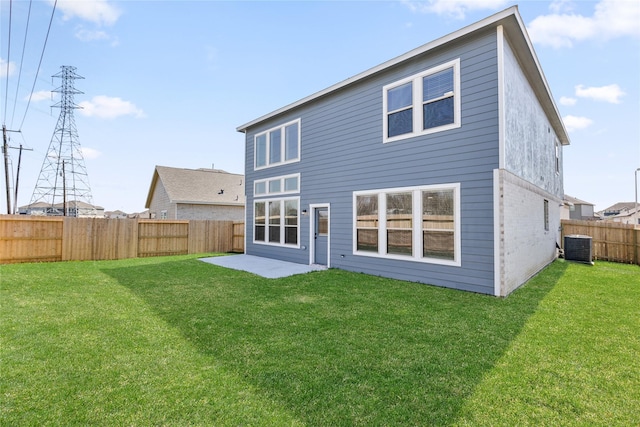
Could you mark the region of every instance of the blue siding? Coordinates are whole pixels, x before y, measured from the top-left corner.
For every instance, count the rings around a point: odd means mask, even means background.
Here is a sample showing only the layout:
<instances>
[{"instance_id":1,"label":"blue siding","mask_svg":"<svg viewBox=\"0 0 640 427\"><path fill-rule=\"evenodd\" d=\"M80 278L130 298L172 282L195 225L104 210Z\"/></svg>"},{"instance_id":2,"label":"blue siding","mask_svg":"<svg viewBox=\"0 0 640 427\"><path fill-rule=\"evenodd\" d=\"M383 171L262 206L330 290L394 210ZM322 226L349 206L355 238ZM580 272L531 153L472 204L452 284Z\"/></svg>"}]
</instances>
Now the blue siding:
<instances>
[{"instance_id":1,"label":"blue siding","mask_svg":"<svg viewBox=\"0 0 640 427\"><path fill-rule=\"evenodd\" d=\"M483 36L461 42L447 49L437 49L365 79L249 128L246 137L247 221L247 253L302 263L309 263L309 250L252 244L253 232L253 180L301 172L301 210L314 203L331 203L331 267L418 282L484 293L493 294L493 169L498 168L498 94L496 32L487 32ZM352 255L353 214L352 191L461 182L461 267ZM383 144L382 87L387 84L460 57L461 97L461 128ZM268 128L301 117L301 162L253 171L254 135ZM309 216L301 218L301 246L309 243Z\"/></svg>"}]
</instances>

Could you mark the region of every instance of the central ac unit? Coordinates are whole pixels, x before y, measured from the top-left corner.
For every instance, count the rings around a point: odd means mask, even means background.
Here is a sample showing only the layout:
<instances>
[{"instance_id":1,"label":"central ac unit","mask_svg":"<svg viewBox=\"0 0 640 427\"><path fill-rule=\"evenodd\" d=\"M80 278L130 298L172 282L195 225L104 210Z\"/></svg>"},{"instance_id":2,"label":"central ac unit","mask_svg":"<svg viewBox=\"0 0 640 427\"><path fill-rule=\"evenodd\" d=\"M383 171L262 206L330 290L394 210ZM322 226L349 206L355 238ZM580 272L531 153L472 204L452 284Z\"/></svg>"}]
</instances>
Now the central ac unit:
<instances>
[{"instance_id":1,"label":"central ac unit","mask_svg":"<svg viewBox=\"0 0 640 427\"><path fill-rule=\"evenodd\" d=\"M566 260L593 264L592 257L592 239L590 236L580 235L568 235L564 237L564 256Z\"/></svg>"}]
</instances>

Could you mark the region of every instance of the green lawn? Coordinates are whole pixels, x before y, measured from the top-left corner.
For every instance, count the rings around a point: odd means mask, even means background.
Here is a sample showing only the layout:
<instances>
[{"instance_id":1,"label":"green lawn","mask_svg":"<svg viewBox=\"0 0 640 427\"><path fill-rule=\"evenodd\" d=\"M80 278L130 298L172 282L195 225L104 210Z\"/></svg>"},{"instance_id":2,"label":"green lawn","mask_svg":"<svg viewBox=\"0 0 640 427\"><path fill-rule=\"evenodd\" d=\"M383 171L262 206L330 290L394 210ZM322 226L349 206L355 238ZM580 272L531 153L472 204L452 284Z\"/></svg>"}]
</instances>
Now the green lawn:
<instances>
[{"instance_id":1,"label":"green lawn","mask_svg":"<svg viewBox=\"0 0 640 427\"><path fill-rule=\"evenodd\" d=\"M593 266L558 261L509 297L503 299L335 270L322 271L280 279L267 279L201 262L189 256L112 261L10 265L0 266L0 426L93 425L235 426L240 425L345 425L594 426L640 425L640 267L600 262Z\"/></svg>"}]
</instances>

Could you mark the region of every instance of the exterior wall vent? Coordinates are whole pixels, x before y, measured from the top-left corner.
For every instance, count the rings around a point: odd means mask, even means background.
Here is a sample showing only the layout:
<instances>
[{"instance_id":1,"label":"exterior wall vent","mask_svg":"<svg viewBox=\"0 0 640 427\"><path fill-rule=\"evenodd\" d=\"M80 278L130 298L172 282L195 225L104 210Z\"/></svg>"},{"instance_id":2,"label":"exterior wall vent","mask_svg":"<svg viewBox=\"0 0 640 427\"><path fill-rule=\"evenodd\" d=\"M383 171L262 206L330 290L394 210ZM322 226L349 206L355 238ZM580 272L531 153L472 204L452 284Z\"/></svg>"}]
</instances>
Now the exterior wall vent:
<instances>
[{"instance_id":1,"label":"exterior wall vent","mask_svg":"<svg viewBox=\"0 0 640 427\"><path fill-rule=\"evenodd\" d=\"M591 264L593 265L592 256L592 237L583 235L568 235L564 237L564 258L569 261L574 261Z\"/></svg>"}]
</instances>

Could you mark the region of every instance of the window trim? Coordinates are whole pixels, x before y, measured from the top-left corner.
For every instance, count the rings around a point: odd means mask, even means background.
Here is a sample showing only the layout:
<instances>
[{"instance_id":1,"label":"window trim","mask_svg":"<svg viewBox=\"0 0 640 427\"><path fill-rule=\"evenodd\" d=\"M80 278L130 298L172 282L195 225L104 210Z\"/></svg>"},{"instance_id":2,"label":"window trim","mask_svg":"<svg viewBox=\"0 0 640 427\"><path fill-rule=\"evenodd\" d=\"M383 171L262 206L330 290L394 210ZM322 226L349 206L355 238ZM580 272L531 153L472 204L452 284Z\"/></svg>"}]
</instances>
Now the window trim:
<instances>
[{"instance_id":1,"label":"window trim","mask_svg":"<svg viewBox=\"0 0 640 427\"><path fill-rule=\"evenodd\" d=\"M294 197L272 198L266 198L253 201L253 222L252 238L253 244L290 248L300 248L301 222L300 196ZM298 205L297 214L297 227L296 244L285 243L286 224L285 223L285 201L296 200ZM280 222L280 243L269 242L269 202L280 202L281 221ZM256 240L255 237L256 218L255 216L256 212L255 205L258 203L265 203L265 218L264 222L265 230L265 241Z\"/></svg>"},{"instance_id":2,"label":"window trim","mask_svg":"<svg viewBox=\"0 0 640 427\"><path fill-rule=\"evenodd\" d=\"M549 223L549 201L546 199L544 199L543 206L544 227L544 231L549 231L550 228Z\"/></svg>"},{"instance_id":3,"label":"window trim","mask_svg":"<svg viewBox=\"0 0 640 427\"><path fill-rule=\"evenodd\" d=\"M441 184L418 186L354 191L352 197L353 220L352 225L352 255L425 263L461 267L461 222L460 183ZM423 226L422 220L418 220L422 215L422 191L453 190L454 212L454 256L453 260L426 257L422 256ZM387 254L386 195L392 193L407 193L412 192L413 216L412 238L413 250L413 255L405 255ZM357 246L357 196L378 195L378 201L378 248L378 252L364 251L358 251Z\"/></svg>"},{"instance_id":4,"label":"window trim","mask_svg":"<svg viewBox=\"0 0 640 427\"><path fill-rule=\"evenodd\" d=\"M554 151L555 157L554 155L555 165L555 169L556 175L560 175L560 144L558 139L556 137L554 145L555 153Z\"/></svg>"},{"instance_id":5,"label":"window trim","mask_svg":"<svg viewBox=\"0 0 640 427\"><path fill-rule=\"evenodd\" d=\"M301 118L296 119L270 128L254 135L253 142L254 140L254 170L258 170L301 161L300 160L301 154ZM297 124L298 129L297 142L297 157L293 159L285 160L286 152L286 133L285 129L293 124ZM270 140L270 134L275 131L280 131L281 135L280 142L281 162L270 162L271 153ZM265 136L266 140L265 155L265 164L261 166L257 166L257 139L262 136Z\"/></svg>"},{"instance_id":6,"label":"window trim","mask_svg":"<svg viewBox=\"0 0 640 427\"><path fill-rule=\"evenodd\" d=\"M406 139L418 136L431 134L461 127L461 102L460 79L460 58L455 59L440 65L383 86L383 103L382 107L383 123L383 143L387 143ZM425 103L422 98L423 96L423 78L437 73L453 67L453 76L454 122L449 124L439 126L427 129L423 129L423 106ZM413 132L388 137L388 120L389 112L387 111L388 99L388 91L401 86L412 81L412 96L413 102L411 106L406 108L413 108ZM443 95L442 97L431 99L430 102L446 98Z\"/></svg>"},{"instance_id":7,"label":"window trim","mask_svg":"<svg viewBox=\"0 0 640 427\"><path fill-rule=\"evenodd\" d=\"M295 173L297 174L292 174L273 177L257 180L254 181L254 198L272 197L276 195L295 194L300 193L300 173ZM285 181L290 178L297 178L298 184L298 188L295 190L285 190ZM281 191L277 192L269 192L269 183L276 180L280 180L280 185ZM265 193L257 193L256 190L257 185L264 182L265 186Z\"/></svg>"}]
</instances>

